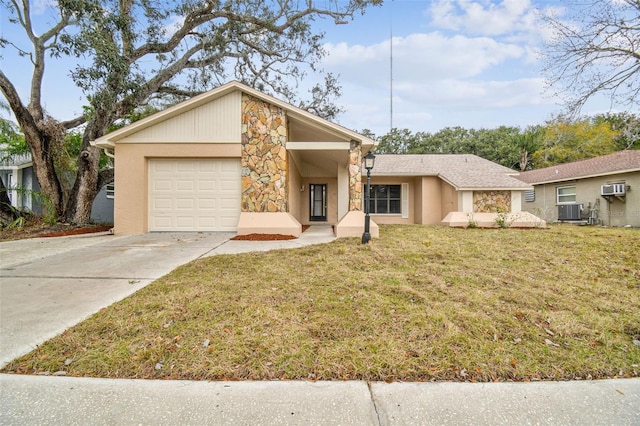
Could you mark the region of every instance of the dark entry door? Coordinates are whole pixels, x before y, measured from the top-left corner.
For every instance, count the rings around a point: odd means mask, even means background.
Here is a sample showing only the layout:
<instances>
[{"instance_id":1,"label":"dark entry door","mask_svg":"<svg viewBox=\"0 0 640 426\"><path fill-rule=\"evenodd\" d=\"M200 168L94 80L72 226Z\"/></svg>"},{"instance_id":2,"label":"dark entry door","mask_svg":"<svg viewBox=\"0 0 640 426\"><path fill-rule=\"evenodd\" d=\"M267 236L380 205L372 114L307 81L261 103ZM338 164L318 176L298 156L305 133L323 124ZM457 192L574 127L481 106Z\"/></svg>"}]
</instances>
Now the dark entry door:
<instances>
[{"instance_id":1,"label":"dark entry door","mask_svg":"<svg viewBox=\"0 0 640 426\"><path fill-rule=\"evenodd\" d=\"M310 221L326 221L327 217L326 194L327 184L309 184L310 194Z\"/></svg>"}]
</instances>

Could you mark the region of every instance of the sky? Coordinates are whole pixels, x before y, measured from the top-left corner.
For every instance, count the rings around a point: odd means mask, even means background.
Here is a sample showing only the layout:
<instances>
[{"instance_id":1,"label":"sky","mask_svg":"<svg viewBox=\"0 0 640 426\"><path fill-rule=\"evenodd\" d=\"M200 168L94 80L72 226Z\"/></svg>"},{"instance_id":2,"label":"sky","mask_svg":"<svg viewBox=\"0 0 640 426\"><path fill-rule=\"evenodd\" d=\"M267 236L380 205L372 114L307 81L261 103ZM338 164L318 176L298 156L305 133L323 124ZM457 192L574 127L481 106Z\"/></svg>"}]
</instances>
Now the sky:
<instances>
[{"instance_id":1,"label":"sky","mask_svg":"<svg viewBox=\"0 0 640 426\"><path fill-rule=\"evenodd\" d=\"M332 20L317 20L318 28L325 31L325 56L319 67L338 76L343 96L336 101L345 111L334 121L357 132L367 129L379 136L388 132L393 127L434 133L445 127L494 128L502 125L524 127L543 123L562 111L562 100L546 89L540 53L548 34L537 18L541 10L553 10L562 16L566 2L542 0L431 0L386 0L383 6L368 8L364 15L357 14L347 25L334 25ZM49 62L43 90L45 107L52 116L62 120L69 119L81 113L85 98L68 77L70 62ZM31 70L27 58L20 58L6 50L0 59L0 65L26 100ZM582 112L587 115L610 111L609 99L596 99L587 104ZM2 10L0 33L6 37L17 27L7 24L6 11ZM311 76L304 82L309 84L320 81L320 77Z\"/></svg>"}]
</instances>

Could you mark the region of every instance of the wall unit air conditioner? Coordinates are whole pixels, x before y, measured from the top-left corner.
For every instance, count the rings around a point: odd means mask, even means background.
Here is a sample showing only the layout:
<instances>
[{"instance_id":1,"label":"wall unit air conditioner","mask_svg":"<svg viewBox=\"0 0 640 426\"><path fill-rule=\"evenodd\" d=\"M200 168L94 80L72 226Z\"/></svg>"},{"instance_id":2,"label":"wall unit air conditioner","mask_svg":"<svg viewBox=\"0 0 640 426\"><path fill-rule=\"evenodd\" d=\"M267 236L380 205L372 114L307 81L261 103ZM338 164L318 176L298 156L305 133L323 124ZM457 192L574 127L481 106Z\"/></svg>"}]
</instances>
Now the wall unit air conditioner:
<instances>
[{"instance_id":1,"label":"wall unit air conditioner","mask_svg":"<svg viewBox=\"0 0 640 426\"><path fill-rule=\"evenodd\" d=\"M581 220L581 212L583 209L583 204L565 204L563 205L558 205L558 221L564 221Z\"/></svg>"},{"instance_id":2,"label":"wall unit air conditioner","mask_svg":"<svg viewBox=\"0 0 640 426\"><path fill-rule=\"evenodd\" d=\"M616 196L625 195L626 189L626 188L625 184L619 183L615 183L617 184L606 184L601 186L601 195L604 196Z\"/></svg>"}]
</instances>

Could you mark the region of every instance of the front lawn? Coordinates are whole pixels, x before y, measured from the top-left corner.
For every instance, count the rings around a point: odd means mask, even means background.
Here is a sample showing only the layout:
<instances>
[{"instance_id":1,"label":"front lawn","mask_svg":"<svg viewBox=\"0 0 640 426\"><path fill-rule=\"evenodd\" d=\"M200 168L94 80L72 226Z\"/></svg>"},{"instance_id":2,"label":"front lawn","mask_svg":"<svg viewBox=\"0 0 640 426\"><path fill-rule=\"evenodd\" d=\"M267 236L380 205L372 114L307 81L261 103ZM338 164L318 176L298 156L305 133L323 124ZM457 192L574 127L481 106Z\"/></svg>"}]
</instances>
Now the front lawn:
<instances>
[{"instance_id":1,"label":"front lawn","mask_svg":"<svg viewBox=\"0 0 640 426\"><path fill-rule=\"evenodd\" d=\"M4 371L30 374L65 371L66 375L128 378L219 379L406 380L460 380L464 381L553 380L640 376L640 230L555 225L549 229L460 229L414 226L381 226L380 238L363 247L357 239L342 239L329 244L261 253L216 256L195 261L179 268L130 297L102 311L7 366Z\"/></svg>"}]
</instances>

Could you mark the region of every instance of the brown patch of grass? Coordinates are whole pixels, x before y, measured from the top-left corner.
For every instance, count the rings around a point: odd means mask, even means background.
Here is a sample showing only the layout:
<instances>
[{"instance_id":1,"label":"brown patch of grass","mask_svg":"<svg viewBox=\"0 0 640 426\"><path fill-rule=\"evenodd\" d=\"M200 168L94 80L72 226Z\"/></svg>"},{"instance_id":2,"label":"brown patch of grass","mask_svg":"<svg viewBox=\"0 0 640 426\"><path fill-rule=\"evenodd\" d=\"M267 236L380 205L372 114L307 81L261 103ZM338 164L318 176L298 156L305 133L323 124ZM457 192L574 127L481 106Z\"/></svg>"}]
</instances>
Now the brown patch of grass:
<instances>
[{"instance_id":1,"label":"brown patch of grass","mask_svg":"<svg viewBox=\"0 0 640 426\"><path fill-rule=\"evenodd\" d=\"M4 372L31 373L64 370L70 375L107 377L201 379L318 379L499 381L504 380L555 380L639 376L640 347L632 343L640 334L640 234L638 230L556 226L541 232L508 229L484 230L413 226L381 226L381 238L362 246L358 239L342 239L329 244L261 253L215 256L186 264L125 300L115 304L8 365Z\"/></svg>"}]
</instances>

